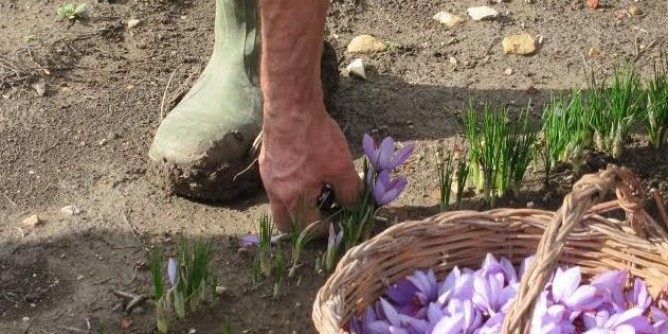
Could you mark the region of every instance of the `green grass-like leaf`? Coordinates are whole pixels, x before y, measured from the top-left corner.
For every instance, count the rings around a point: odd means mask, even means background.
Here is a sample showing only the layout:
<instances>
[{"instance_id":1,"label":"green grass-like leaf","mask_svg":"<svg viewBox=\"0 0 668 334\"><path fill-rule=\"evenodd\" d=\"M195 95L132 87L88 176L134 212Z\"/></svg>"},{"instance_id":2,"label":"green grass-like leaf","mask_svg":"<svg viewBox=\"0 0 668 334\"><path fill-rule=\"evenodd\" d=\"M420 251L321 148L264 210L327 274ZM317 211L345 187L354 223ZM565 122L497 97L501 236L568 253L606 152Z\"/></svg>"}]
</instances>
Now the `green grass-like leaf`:
<instances>
[{"instance_id":1,"label":"green grass-like leaf","mask_svg":"<svg viewBox=\"0 0 668 334\"><path fill-rule=\"evenodd\" d=\"M652 146L656 149L660 149L666 144L668 133L668 54L662 52L660 63L661 68L657 68L656 63L654 67L654 77L647 82L646 92L647 100L646 106L647 112L644 118L649 140Z\"/></svg>"},{"instance_id":2,"label":"green grass-like leaf","mask_svg":"<svg viewBox=\"0 0 668 334\"><path fill-rule=\"evenodd\" d=\"M441 211L445 211L448 209L451 197L452 186L453 178L453 156L451 152L448 152L446 157L439 165L439 172L440 200L440 207Z\"/></svg>"},{"instance_id":3,"label":"green grass-like leaf","mask_svg":"<svg viewBox=\"0 0 668 334\"><path fill-rule=\"evenodd\" d=\"M153 284L154 292L154 296L155 300L159 300L165 295L165 291L162 273L163 259L164 261L162 249L158 246L157 246L151 250L150 255L150 270Z\"/></svg>"}]
</instances>

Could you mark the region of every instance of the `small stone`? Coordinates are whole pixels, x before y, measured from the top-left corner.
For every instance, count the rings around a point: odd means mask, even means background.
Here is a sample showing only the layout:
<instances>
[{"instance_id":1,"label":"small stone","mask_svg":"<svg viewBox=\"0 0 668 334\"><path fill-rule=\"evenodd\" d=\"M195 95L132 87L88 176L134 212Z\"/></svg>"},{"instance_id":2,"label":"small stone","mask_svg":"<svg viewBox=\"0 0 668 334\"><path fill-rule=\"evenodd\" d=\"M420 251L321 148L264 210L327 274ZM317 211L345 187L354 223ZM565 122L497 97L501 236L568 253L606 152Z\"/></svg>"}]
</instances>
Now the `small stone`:
<instances>
[{"instance_id":1,"label":"small stone","mask_svg":"<svg viewBox=\"0 0 668 334\"><path fill-rule=\"evenodd\" d=\"M40 219L38 215L31 215L23 220L22 223L23 224L30 227L36 227L43 224L44 221Z\"/></svg>"},{"instance_id":2,"label":"small stone","mask_svg":"<svg viewBox=\"0 0 668 334\"><path fill-rule=\"evenodd\" d=\"M510 68L508 68L503 72L507 75L511 75L513 74L513 70Z\"/></svg>"},{"instance_id":3,"label":"small stone","mask_svg":"<svg viewBox=\"0 0 668 334\"><path fill-rule=\"evenodd\" d=\"M190 334L194 334L197 333L197 330L193 328L189 329L188 333Z\"/></svg>"},{"instance_id":4,"label":"small stone","mask_svg":"<svg viewBox=\"0 0 668 334\"><path fill-rule=\"evenodd\" d=\"M387 50L387 45L374 37L370 35L361 35L354 38L350 42L347 47L347 51L351 53L368 53L381 52Z\"/></svg>"},{"instance_id":5,"label":"small stone","mask_svg":"<svg viewBox=\"0 0 668 334\"><path fill-rule=\"evenodd\" d=\"M32 86L39 97L43 97L45 95L46 91L46 87L45 83L37 83Z\"/></svg>"},{"instance_id":6,"label":"small stone","mask_svg":"<svg viewBox=\"0 0 668 334\"><path fill-rule=\"evenodd\" d=\"M84 211L74 205L69 205L62 208L61 209L61 213L66 214L72 216L78 215Z\"/></svg>"},{"instance_id":7,"label":"small stone","mask_svg":"<svg viewBox=\"0 0 668 334\"><path fill-rule=\"evenodd\" d=\"M512 35L504 38L502 43L504 52L505 54L509 54L528 55L533 54L536 50L536 40L530 35L525 33L520 35Z\"/></svg>"},{"instance_id":8,"label":"small stone","mask_svg":"<svg viewBox=\"0 0 668 334\"><path fill-rule=\"evenodd\" d=\"M596 48L593 47L589 49L588 54L591 57L596 57L600 55L600 51Z\"/></svg>"},{"instance_id":9,"label":"small stone","mask_svg":"<svg viewBox=\"0 0 668 334\"><path fill-rule=\"evenodd\" d=\"M85 277L82 275L78 275L76 278L77 281L79 281L83 279Z\"/></svg>"},{"instance_id":10,"label":"small stone","mask_svg":"<svg viewBox=\"0 0 668 334\"><path fill-rule=\"evenodd\" d=\"M600 6L600 1L598 0L587 0L586 5L588 8L593 9L598 9Z\"/></svg>"},{"instance_id":11,"label":"small stone","mask_svg":"<svg viewBox=\"0 0 668 334\"><path fill-rule=\"evenodd\" d=\"M36 308L38 306L34 303L30 303L30 307L32 308Z\"/></svg>"},{"instance_id":12,"label":"small stone","mask_svg":"<svg viewBox=\"0 0 668 334\"><path fill-rule=\"evenodd\" d=\"M26 322L30 321L30 317L26 317L28 316L22 318L23 323L24 322Z\"/></svg>"},{"instance_id":13,"label":"small stone","mask_svg":"<svg viewBox=\"0 0 668 334\"><path fill-rule=\"evenodd\" d=\"M473 20L478 21L486 19L491 19L497 17L499 14L499 12L492 8L488 6L477 6L475 7L468 7L467 11L469 15Z\"/></svg>"},{"instance_id":14,"label":"small stone","mask_svg":"<svg viewBox=\"0 0 668 334\"><path fill-rule=\"evenodd\" d=\"M132 19L127 22L128 29L132 29L139 25L141 21L137 19Z\"/></svg>"},{"instance_id":15,"label":"small stone","mask_svg":"<svg viewBox=\"0 0 668 334\"><path fill-rule=\"evenodd\" d=\"M456 66L458 63L457 59L453 56L450 56L449 59L450 64L454 66Z\"/></svg>"},{"instance_id":16,"label":"small stone","mask_svg":"<svg viewBox=\"0 0 668 334\"><path fill-rule=\"evenodd\" d=\"M465 21L464 20L464 19L456 15L454 15L444 11L441 11L433 16L433 19L436 20L450 28L451 28Z\"/></svg>"},{"instance_id":17,"label":"small stone","mask_svg":"<svg viewBox=\"0 0 668 334\"><path fill-rule=\"evenodd\" d=\"M365 69L363 61L361 58L358 58L354 60L346 67L346 70L349 74L357 77L362 79L366 79Z\"/></svg>"},{"instance_id":18,"label":"small stone","mask_svg":"<svg viewBox=\"0 0 668 334\"><path fill-rule=\"evenodd\" d=\"M628 10L629 14L632 16L637 16L642 14L642 12L637 6L633 5L631 5Z\"/></svg>"},{"instance_id":19,"label":"small stone","mask_svg":"<svg viewBox=\"0 0 668 334\"><path fill-rule=\"evenodd\" d=\"M532 201L528 201L530 202L527 202L527 208L533 208L535 205L536 204Z\"/></svg>"}]
</instances>

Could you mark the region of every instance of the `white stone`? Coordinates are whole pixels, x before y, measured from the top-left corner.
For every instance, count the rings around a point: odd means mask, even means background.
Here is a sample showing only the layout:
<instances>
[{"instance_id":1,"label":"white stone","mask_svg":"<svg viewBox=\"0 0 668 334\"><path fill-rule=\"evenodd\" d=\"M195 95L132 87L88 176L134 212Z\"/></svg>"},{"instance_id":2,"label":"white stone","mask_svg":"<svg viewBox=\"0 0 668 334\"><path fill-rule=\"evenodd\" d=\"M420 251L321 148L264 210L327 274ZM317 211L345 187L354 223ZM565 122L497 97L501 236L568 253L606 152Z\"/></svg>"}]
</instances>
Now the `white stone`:
<instances>
[{"instance_id":1,"label":"white stone","mask_svg":"<svg viewBox=\"0 0 668 334\"><path fill-rule=\"evenodd\" d=\"M443 11L441 11L433 16L433 19L438 21L443 24L444 24L450 28L451 28L463 22L465 20L464 19L456 15Z\"/></svg>"},{"instance_id":2,"label":"white stone","mask_svg":"<svg viewBox=\"0 0 668 334\"><path fill-rule=\"evenodd\" d=\"M467 11L469 15L473 20L478 21L485 19L495 18L499 15L498 11L488 6L478 6L474 7L471 7L467 9Z\"/></svg>"},{"instance_id":3,"label":"white stone","mask_svg":"<svg viewBox=\"0 0 668 334\"><path fill-rule=\"evenodd\" d=\"M363 61L361 58L355 58L346 68L347 72L351 75L357 76L358 77L362 79L366 79L365 68Z\"/></svg>"}]
</instances>

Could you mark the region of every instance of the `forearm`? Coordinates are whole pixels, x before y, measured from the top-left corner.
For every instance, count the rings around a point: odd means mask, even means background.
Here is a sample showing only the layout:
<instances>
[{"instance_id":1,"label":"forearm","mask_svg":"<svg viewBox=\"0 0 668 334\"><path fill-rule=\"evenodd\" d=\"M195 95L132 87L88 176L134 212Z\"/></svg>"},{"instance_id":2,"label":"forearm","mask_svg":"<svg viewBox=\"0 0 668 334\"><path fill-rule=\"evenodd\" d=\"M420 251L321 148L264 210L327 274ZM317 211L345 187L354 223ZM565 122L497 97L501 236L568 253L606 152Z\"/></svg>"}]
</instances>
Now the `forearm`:
<instances>
[{"instance_id":1,"label":"forearm","mask_svg":"<svg viewBox=\"0 0 668 334\"><path fill-rule=\"evenodd\" d=\"M307 125L301 123L310 121L309 113L323 112L322 104L323 94L320 81L320 63L328 0L260 0L262 41L261 64L261 84L264 100L264 112L265 122L271 122L272 127L280 127L281 123L289 123L294 128Z\"/></svg>"}]
</instances>

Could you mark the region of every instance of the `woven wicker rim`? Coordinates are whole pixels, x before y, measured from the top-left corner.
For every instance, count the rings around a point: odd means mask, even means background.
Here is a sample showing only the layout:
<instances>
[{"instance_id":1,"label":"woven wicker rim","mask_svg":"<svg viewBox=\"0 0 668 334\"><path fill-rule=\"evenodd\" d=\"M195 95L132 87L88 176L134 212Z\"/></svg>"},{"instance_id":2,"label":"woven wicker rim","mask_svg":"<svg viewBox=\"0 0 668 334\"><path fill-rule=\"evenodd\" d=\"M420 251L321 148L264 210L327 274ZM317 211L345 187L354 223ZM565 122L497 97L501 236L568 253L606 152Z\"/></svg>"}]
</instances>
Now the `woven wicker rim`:
<instances>
[{"instance_id":1,"label":"woven wicker rim","mask_svg":"<svg viewBox=\"0 0 668 334\"><path fill-rule=\"evenodd\" d=\"M436 215L421 221L409 221L391 227L369 240L349 250L339 262L334 272L317 294L313 309L312 319L319 333L348 333L343 327L353 314L359 314L382 294L387 283L403 278L419 268L432 268L439 278L456 266L468 266L477 267L486 253L507 257L516 264L527 256L535 254L535 261L527 268L518 293L507 314L503 328L503 334L527 333L535 301L558 265L579 265L586 277L603 270L628 268L634 276L644 278L653 297L662 296L668 283L668 238L665 213L661 208L662 226L643 209L645 196L640 181L626 168L611 165L600 173L585 175L575 184L571 193L566 196L560 209L555 212L531 209L497 209L484 212L468 211L455 211ZM625 220L613 219L602 214L621 209L627 215ZM598 204L609 190L615 188L617 199Z\"/></svg>"}]
</instances>

